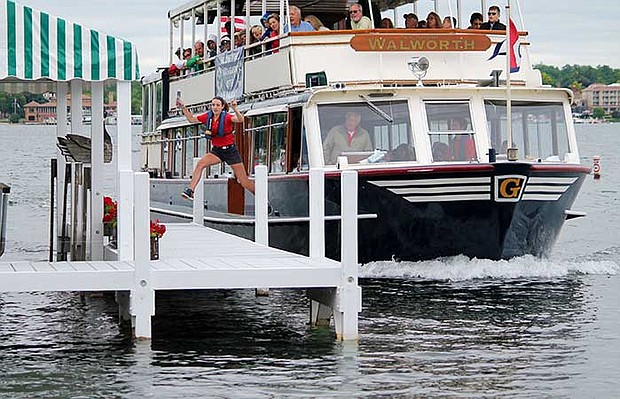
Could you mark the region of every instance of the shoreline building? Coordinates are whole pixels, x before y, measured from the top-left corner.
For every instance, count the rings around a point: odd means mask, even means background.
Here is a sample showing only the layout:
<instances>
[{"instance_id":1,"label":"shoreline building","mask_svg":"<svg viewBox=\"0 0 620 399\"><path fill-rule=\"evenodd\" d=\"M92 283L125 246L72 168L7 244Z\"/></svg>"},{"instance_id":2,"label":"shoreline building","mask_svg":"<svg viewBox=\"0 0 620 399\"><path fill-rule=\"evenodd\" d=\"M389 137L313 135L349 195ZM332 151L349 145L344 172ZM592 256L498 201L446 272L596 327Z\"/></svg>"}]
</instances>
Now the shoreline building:
<instances>
[{"instance_id":1,"label":"shoreline building","mask_svg":"<svg viewBox=\"0 0 620 399\"><path fill-rule=\"evenodd\" d=\"M620 83L615 83L608 85L600 83L595 83L590 85L582 91L582 93L586 106L590 110L597 108L603 108L607 113L611 113L615 111L620 111Z\"/></svg>"},{"instance_id":2,"label":"shoreline building","mask_svg":"<svg viewBox=\"0 0 620 399\"><path fill-rule=\"evenodd\" d=\"M48 103L37 103L36 101L32 101L24 105L24 109L25 119L24 123L29 124L56 124L57 120L57 100L55 95L44 96L48 99ZM84 95L82 98L82 110L84 118L84 122L90 122L90 118L92 114L92 101L90 96ZM104 106L104 111L110 116L116 116L117 110L117 103L113 99L113 95L109 93L108 101ZM67 95L67 105L66 113L70 114L71 95Z\"/></svg>"}]
</instances>

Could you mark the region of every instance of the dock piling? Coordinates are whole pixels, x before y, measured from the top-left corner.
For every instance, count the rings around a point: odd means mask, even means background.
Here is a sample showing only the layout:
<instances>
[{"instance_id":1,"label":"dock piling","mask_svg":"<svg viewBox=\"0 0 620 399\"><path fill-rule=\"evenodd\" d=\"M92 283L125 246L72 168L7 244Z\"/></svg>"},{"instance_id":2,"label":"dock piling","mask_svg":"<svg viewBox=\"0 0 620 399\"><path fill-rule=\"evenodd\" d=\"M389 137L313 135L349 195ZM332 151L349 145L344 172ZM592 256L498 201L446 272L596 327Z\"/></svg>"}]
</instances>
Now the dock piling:
<instances>
[{"instance_id":1,"label":"dock piling","mask_svg":"<svg viewBox=\"0 0 620 399\"><path fill-rule=\"evenodd\" d=\"M135 254L135 266L134 283L130 298L130 309L132 316L134 329L134 334L137 339L151 339L151 318L155 312L155 292L152 286L150 260L150 243L149 234L150 212L148 206L135 206L135 226L134 230ZM149 175L145 172L137 172L135 175L135 196L136 204L150 204L149 185Z\"/></svg>"},{"instance_id":2,"label":"dock piling","mask_svg":"<svg viewBox=\"0 0 620 399\"><path fill-rule=\"evenodd\" d=\"M334 318L337 338L344 340L351 340L358 339L358 314L361 310L361 289L358 284L358 248L357 244L358 234L358 222L357 218L358 208L358 200L357 195L358 191L357 172L352 170L344 170L341 175L341 263L342 279L336 293L336 309L334 309Z\"/></svg>"},{"instance_id":3,"label":"dock piling","mask_svg":"<svg viewBox=\"0 0 620 399\"><path fill-rule=\"evenodd\" d=\"M205 171L201 172L201 177L198 181L197 185L194 189L193 212L193 222L200 225L203 225L204 215L204 183ZM197 157L193 159L193 163L194 171L199 161L201 159Z\"/></svg>"},{"instance_id":4,"label":"dock piling","mask_svg":"<svg viewBox=\"0 0 620 399\"><path fill-rule=\"evenodd\" d=\"M268 198L267 165L257 165L255 169L255 242L268 246Z\"/></svg>"}]
</instances>

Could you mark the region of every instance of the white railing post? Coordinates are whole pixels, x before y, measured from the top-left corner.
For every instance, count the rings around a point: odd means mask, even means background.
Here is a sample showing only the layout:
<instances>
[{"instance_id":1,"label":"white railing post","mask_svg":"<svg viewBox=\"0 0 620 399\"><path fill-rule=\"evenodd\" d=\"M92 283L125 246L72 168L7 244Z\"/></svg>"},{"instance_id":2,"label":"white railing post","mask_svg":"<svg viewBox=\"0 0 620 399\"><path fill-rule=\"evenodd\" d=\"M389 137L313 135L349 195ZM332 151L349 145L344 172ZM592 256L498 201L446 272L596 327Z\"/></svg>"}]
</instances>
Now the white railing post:
<instances>
[{"instance_id":1,"label":"white railing post","mask_svg":"<svg viewBox=\"0 0 620 399\"><path fill-rule=\"evenodd\" d=\"M118 259L122 261L134 261L134 217L133 213L134 203L134 178L133 171L129 170L121 170L119 173L119 194L117 216L118 220L117 227L118 239L117 237L118 255ZM147 203L147 208L149 207Z\"/></svg>"},{"instance_id":2,"label":"white railing post","mask_svg":"<svg viewBox=\"0 0 620 399\"><path fill-rule=\"evenodd\" d=\"M361 310L361 289L358 284L358 197L357 171L348 170L341 173L341 260L342 279L338 292L337 308L334 313L337 337L344 340L353 340L358 339L358 314Z\"/></svg>"},{"instance_id":3,"label":"white railing post","mask_svg":"<svg viewBox=\"0 0 620 399\"><path fill-rule=\"evenodd\" d=\"M268 195L267 172L267 166L263 165L258 165L255 169L255 242L268 246Z\"/></svg>"},{"instance_id":4,"label":"white railing post","mask_svg":"<svg viewBox=\"0 0 620 399\"><path fill-rule=\"evenodd\" d=\"M135 235L134 239L135 245L135 269L133 290L131 292L131 313L135 320L134 326L136 338L151 338L151 316L153 316L155 311L155 293L152 287L150 264L150 198L149 175L145 172L135 173L135 204L134 208L135 228Z\"/></svg>"},{"instance_id":5,"label":"white railing post","mask_svg":"<svg viewBox=\"0 0 620 399\"><path fill-rule=\"evenodd\" d=\"M90 235L91 239L90 246L91 260L103 260L103 198L102 191L103 187L104 161L104 122L103 118L104 106L103 100L104 90L104 86L103 82L91 82L92 97L91 128L91 170Z\"/></svg>"},{"instance_id":6,"label":"white railing post","mask_svg":"<svg viewBox=\"0 0 620 399\"><path fill-rule=\"evenodd\" d=\"M204 183L205 171L203 170L196 186L194 189L193 212L193 222L202 226L204 223ZM193 158L193 163L194 171L198 163L201 158L195 157L197 158Z\"/></svg>"},{"instance_id":7,"label":"white railing post","mask_svg":"<svg viewBox=\"0 0 620 399\"><path fill-rule=\"evenodd\" d=\"M119 260L130 261L134 261L134 247L133 243L134 237L133 209L134 203L134 179L132 165L131 107L131 82L127 81L117 81L116 85L117 91L117 138L116 153L113 155L116 160L119 181L118 182L119 191L118 194L118 222ZM145 204L146 207L149 208L149 204Z\"/></svg>"},{"instance_id":8,"label":"white railing post","mask_svg":"<svg viewBox=\"0 0 620 399\"><path fill-rule=\"evenodd\" d=\"M70 111L71 115L71 132L75 134L84 134L83 129L83 106L82 102L83 90L83 82L80 80L74 79L70 81L71 101L71 107ZM61 109L60 112L64 112ZM57 111L58 114L58 108Z\"/></svg>"},{"instance_id":9,"label":"white railing post","mask_svg":"<svg viewBox=\"0 0 620 399\"><path fill-rule=\"evenodd\" d=\"M324 181L324 170L321 168L311 168L309 179L309 250L310 258L325 258L325 207L324 194L325 188Z\"/></svg>"}]
</instances>

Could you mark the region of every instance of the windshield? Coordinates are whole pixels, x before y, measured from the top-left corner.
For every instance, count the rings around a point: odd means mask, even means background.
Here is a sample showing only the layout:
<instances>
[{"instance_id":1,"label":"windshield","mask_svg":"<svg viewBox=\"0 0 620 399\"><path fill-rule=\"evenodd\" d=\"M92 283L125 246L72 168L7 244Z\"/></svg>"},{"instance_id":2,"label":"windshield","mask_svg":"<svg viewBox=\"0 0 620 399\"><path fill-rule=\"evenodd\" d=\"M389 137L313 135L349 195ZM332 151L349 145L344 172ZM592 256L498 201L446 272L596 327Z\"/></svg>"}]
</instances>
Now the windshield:
<instances>
[{"instance_id":1,"label":"windshield","mask_svg":"<svg viewBox=\"0 0 620 399\"><path fill-rule=\"evenodd\" d=\"M478 158L476 148L473 121L471 117L470 106L469 102L465 101L451 101L447 102L431 101L426 101L425 106L428 132L431 145L433 162L460 161L476 161Z\"/></svg>"},{"instance_id":2,"label":"windshield","mask_svg":"<svg viewBox=\"0 0 620 399\"><path fill-rule=\"evenodd\" d=\"M374 101L366 99L359 102L318 105L318 110L325 165L336 165L339 156L345 156L349 164L364 163L380 163L410 161L416 161L414 144L412 139L409 109L405 100L395 101Z\"/></svg>"},{"instance_id":3,"label":"windshield","mask_svg":"<svg viewBox=\"0 0 620 399\"><path fill-rule=\"evenodd\" d=\"M524 102L512 101L512 135L513 147L518 148L519 159L531 160L536 159L555 161L565 160L566 154L570 152L568 141L568 134L562 103ZM491 147L498 151L498 159L505 157L508 142L506 128L506 101L486 100L485 107Z\"/></svg>"}]
</instances>

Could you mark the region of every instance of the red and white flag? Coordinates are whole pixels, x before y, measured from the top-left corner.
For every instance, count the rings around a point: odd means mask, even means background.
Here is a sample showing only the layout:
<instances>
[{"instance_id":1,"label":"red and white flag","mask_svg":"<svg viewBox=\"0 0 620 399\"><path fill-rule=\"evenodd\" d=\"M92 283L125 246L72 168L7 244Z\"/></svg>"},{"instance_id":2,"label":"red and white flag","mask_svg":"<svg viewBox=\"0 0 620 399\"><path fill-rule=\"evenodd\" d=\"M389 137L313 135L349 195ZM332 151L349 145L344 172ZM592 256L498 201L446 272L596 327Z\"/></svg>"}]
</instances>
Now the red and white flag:
<instances>
[{"instance_id":1,"label":"red and white flag","mask_svg":"<svg viewBox=\"0 0 620 399\"><path fill-rule=\"evenodd\" d=\"M520 71L521 55L519 41L519 36L518 31L514 22L510 18L509 23L511 47L510 72L514 73ZM499 55L506 55L506 40L503 40L496 45L492 55L489 59L490 61Z\"/></svg>"}]
</instances>

